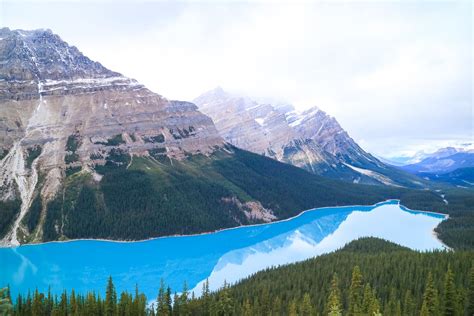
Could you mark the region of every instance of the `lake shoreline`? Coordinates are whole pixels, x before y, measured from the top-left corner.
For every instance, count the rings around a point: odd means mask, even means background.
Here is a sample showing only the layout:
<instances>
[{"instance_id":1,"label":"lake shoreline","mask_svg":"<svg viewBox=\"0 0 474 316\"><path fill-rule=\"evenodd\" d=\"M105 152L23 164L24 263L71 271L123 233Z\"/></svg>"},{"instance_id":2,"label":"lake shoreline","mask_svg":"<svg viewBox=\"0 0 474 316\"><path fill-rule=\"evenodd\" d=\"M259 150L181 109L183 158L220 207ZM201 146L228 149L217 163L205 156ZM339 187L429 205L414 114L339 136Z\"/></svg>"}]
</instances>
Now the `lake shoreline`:
<instances>
[{"instance_id":1,"label":"lake shoreline","mask_svg":"<svg viewBox=\"0 0 474 316\"><path fill-rule=\"evenodd\" d=\"M400 199L388 199L371 205L354 205L332 206L321 207L304 210L291 217L271 222L237 226L225 228L193 234L180 234L161 236L146 238L148 239L130 240L104 239L100 238L84 238L64 240L58 240L42 242L22 244L18 246L0 246L0 248L8 248L15 249L21 247L41 245L53 243L66 243L82 241L93 241L117 243L139 243L153 240L169 238L192 237L212 234L248 227L256 227L264 225L270 225L289 221L299 217L308 212L335 208L350 207L375 207L387 204L394 204L392 202L397 202L397 204L410 211L424 213L440 215L444 216L444 220L450 218L448 214L430 211L413 210L400 204ZM436 237L447 249L451 249L447 246L436 236ZM435 234L437 233L433 230Z\"/></svg>"}]
</instances>

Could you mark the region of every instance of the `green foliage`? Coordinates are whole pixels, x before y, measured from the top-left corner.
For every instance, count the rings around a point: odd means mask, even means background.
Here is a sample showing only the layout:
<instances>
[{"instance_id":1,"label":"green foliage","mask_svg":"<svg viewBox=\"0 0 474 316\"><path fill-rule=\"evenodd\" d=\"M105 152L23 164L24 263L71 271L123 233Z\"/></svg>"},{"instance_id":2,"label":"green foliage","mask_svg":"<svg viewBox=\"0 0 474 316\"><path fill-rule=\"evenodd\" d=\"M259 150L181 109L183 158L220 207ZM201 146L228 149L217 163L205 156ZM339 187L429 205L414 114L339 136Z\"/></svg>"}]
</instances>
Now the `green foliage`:
<instances>
[{"instance_id":1,"label":"green foliage","mask_svg":"<svg viewBox=\"0 0 474 316\"><path fill-rule=\"evenodd\" d=\"M14 200L0 201L0 237L3 237L8 231L10 227L13 223L16 217L20 210L21 204L21 199L16 199Z\"/></svg>"},{"instance_id":2,"label":"green foliage","mask_svg":"<svg viewBox=\"0 0 474 316\"><path fill-rule=\"evenodd\" d=\"M313 308L320 313L324 311L324 315L348 315L352 314L367 315L389 315L419 315L424 304L427 315L440 310L439 292L445 296L451 286L455 293L463 293L469 286L469 273L474 257L474 253L461 251L455 252L436 251L423 253L409 250L391 243L371 238L364 238L349 244L341 250L299 263L269 269L255 274L231 287L230 292L237 314L244 308L244 303L248 301L245 308L255 308L256 304L260 305L263 297L268 295L268 300L272 302L278 299L281 303L282 308L288 314L296 307L296 314L300 314L305 294L309 293ZM452 284L447 287L445 279L450 266L452 274ZM469 305L467 299L456 310L461 311ZM337 307L337 297L340 290L341 311ZM339 282L334 282L334 273L337 273ZM359 252L353 249L362 249L365 251ZM336 306L330 314L331 306ZM213 299L219 292L212 295ZM371 246L375 248L367 251Z\"/></svg>"},{"instance_id":3,"label":"green foliage","mask_svg":"<svg viewBox=\"0 0 474 316\"><path fill-rule=\"evenodd\" d=\"M148 150L149 155L156 159L161 160L164 153L165 155L166 151L166 148L153 148Z\"/></svg>"},{"instance_id":4,"label":"green foliage","mask_svg":"<svg viewBox=\"0 0 474 316\"><path fill-rule=\"evenodd\" d=\"M65 172L67 177L76 173L80 172L82 169L82 167L81 166L77 166L75 167L67 167Z\"/></svg>"},{"instance_id":5,"label":"green foliage","mask_svg":"<svg viewBox=\"0 0 474 316\"><path fill-rule=\"evenodd\" d=\"M1 160L8 155L9 151L9 149L4 148L0 148L0 160Z\"/></svg>"},{"instance_id":6,"label":"green foliage","mask_svg":"<svg viewBox=\"0 0 474 316\"><path fill-rule=\"evenodd\" d=\"M27 150L26 163L26 167L30 169L34 160L39 157L42 151L42 147L39 145L34 145L36 146L28 147Z\"/></svg>"},{"instance_id":7,"label":"green foliage","mask_svg":"<svg viewBox=\"0 0 474 316\"><path fill-rule=\"evenodd\" d=\"M164 143L165 139L163 134L158 134L160 135L152 136L147 136L143 137L143 141L146 143Z\"/></svg>"},{"instance_id":8,"label":"green foliage","mask_svg":"<svg viewBox=\"0 0 474 316\"><path fill-rule=\"evenodd\" d=\"M66 144L66 151L72 152L74 153L80 147L81 143L81 138L77 131L76 133L73 134L69 136L68 137Z\"/></svg>"},{"instance_id":9,"label":"green foliage","mask_svg":"<svg viewBox=\"0 0 474 316\"><path fill-rule=\"evenodd\" d=\"M35 290L33 294L28 293L26 297L19 295L13 308L8 309L13 313L2 314L2 309L3 305L0 299L0 315L33 316L51 315L78 316L140 316L151 315L151 311L146 306L147 301L145 295L139 293L137 288L134 295L127 292L122 292L118 297L111 279L109 279L106 289L106 296L105 300L93 292L89 292L83 295L77 294L72 290L69 295L65 290L59 297L55 296L53 297L49 291L45 294Z\"/></svg>"},{"instance_id":10,"label":"green foliage","mask_svg":"<svg viewBox=\"0 0 474 316\"><path fill-rule=\"evenodd\" d=\"M433 273L429 272L426 285L422 303L421 314L424 315L437 316L439 313L439 302L438 291L435 287L432 274Z\"/></svg>"},{"instance_id":11,"label":"green foliage","mask_svg":"<svg viewBox=\"0 0 474 316\"><path fill-rule=\"evenodd\" d=\"M357 316L362 315L362 306L363 290L362 275L359 266L355 266L352 273L352 279L349 291L349 301L348 316Z\"/></svg>"},{"instance_id":12,"label":"green foliage","mask_svg":"<svg viewBox=\"0 0 474 316\"><path fill-rule=\"evenodd\" d=\"M326 307L326 311L329 316L341 316L342 314L341 292L339 287L339 283L338 278L336 273L335 272L331 281L331 286L329 295Z\"/></svg>"},{"instance_id":13,"label":"green foliage","mask_svg":"<svg viewBox=\"0 0 474 316\"><path fill-rule=\"evenodd\" d=\"M118 134L114 136L113 137L108 139L105 145L108 146L117 146L121 144L125 144L125 142L122 137L122 134Z\"/></svg>"},{"instance_id":14,"label":"green foliage","mask_svg":"<svg viewBox=\"0 0 474 316\"><path fill-rule=\"evenodd\" d=\"M474 262L469 273L469 284L467 294L467 309L466 311L468 315L474 315Z\"/></svg>"},{"instance_id":15,"label":"green foliage","mask_svg":"<svg viewBox=\"0 0 474 316\"><path fill-rule=\"evenodd\" d=\"M41 195L40 197L39 193L34 199L27 214L25 216L24 221L26 221L26 227L27 225L29 231L31 232L35 229L38 224L40 220L42 209Z\"/></svg>"},{"instance_id":16,"label":"green foliage","mask_svg":"<svg viewBox=\"0 0 474 316\"><path fill-rule=\"evenodd\" d=\"M79 160L79 155L75 153L66 153L64 160L66 164L70 164L75 162Z\"/></svg>"},{"instance_id":17,"label":"green foliage","mask_svg":"<svg viewBox=\"0 0 474 316\"><path fill-rule=\"evenodd\" d=\"M474 190L462 189L450 189L443 192L449 203L446 207L446 211L450 216L448 220L444 221L435 229L438 234L438 237L447 245L455 249L474 249Z\"/></svg>"},{"instance_id":18,"label":"green foliage","mask_svg":"<svg viewBox=\"0 0 474 316\"><path fill-rule=\"evenodd\" d=\"M105 316L112 316L116 315L117 311L117 295L113 281L111 275L108 280L106 291L105 306Z\"/></svg>"}]
</instances>

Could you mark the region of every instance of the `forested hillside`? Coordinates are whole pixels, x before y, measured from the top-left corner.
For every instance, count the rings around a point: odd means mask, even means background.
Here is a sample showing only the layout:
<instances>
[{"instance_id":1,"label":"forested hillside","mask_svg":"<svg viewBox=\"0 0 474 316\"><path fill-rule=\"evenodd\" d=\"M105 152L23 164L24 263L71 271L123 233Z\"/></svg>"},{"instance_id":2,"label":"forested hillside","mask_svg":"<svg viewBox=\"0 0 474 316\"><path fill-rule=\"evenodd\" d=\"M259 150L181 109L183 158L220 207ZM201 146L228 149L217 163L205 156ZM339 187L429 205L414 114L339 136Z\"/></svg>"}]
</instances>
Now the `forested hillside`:
<instances>
[{"instance_id":1,"label":"forested hillside","mask_svg":"<svg viewBox=\"0 0 474 316\"><path fill-rule=\"evenodd\" d=\"M103 177L100 182L94 181L89 173L81 172L68 176L62 192L49 204L44 226L43 240L86 238L126 239L133 240L165 235L194 233L258 222L260 218L248 218L243 212L249 209L245 203L252 201L260 203L262 211L269 211L278 219L288 218L306 209L325 206L372 204L391 198L400 198L411 206L436 210L444 205L439 195L426 191L414 191L405 189L353 184L327 179L307 172L299 168L232 147L233 152L217 151L211 156L193 155L182 161L139 157L131 157L127 154L118 152L107 160L106 165L96 169Z\"/></svg>"},{"instance_id":2,"label":"forested hillside","mask_svg":"<svg viewBox=\"0 0 474 316\"><path fill-rule=\"evenodd\" d=\"M474 253L462 251L453 252L441 251L420 253L376 238L363 238L349 244L339 251L302 262L260 272L232 286L225 285L220 291L210 293L208 284L204 283L203 296L195 299L185 286L181 289L169 289L162 280L157 289L156 303L147 308L146 302L156 298L147 298L136 289L135 293L117 293L111 278L107 284L105 297L92 292L82 295L64 292L59 298L48 293L35 292L18 297L11 307L8 289L2 292L0 310L7 310L14 315L183 315L381 315L391 316L440 315L474 315ZM180 291L179 296L173 291Z\"/></svg>"}]
</instances>

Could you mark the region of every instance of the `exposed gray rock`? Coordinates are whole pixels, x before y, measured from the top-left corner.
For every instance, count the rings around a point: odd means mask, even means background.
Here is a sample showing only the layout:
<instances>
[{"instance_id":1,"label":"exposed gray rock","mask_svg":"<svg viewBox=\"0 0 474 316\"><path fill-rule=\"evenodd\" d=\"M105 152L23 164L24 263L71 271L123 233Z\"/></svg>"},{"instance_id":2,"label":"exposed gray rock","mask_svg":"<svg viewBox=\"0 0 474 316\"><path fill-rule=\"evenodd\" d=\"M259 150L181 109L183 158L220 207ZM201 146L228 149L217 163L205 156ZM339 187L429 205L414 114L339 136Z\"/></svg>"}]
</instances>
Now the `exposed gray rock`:
<instances>
[{"instance_id":1,"label":"exposed gray rock","mask_svg":"<svg viewBox=\"0 0 474 316\"><path fill-rule=\"evenodd\" d=\"M339 124L337 120L316 107L300 112L295 111L293 106L285 103L275 105L264 103L260 103L249 98L228 93L219 87L200 96L193 101L198 105L200 110L212 118L219 132L225 140L236 146L253 152L271 157L277 160L295 165L314 173L357 183L382 184L397 185L397 181L393 181L382 174L393 172L387 166L361 148Z\"/></svg>"}]
</instances>

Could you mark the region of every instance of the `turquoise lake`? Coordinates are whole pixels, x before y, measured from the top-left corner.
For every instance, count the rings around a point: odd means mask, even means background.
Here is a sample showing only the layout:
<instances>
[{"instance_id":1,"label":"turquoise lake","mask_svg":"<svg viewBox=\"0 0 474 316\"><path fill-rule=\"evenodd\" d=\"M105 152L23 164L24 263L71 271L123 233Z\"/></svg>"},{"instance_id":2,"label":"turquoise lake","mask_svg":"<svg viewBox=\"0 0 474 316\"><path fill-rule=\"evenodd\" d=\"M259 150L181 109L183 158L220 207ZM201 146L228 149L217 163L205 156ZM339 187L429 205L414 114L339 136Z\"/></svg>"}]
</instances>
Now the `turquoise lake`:
<instances>
[{"instance_id":1,"label":"turquoise lake","mask_svg":"<svg viewBox=\"0 0 474 316\"><path fill-rule=\"evenodd\" d=\"M178 237L168 237L136 242L117 242L85 240L28 245L12 248L0 248L0 286L10 284L13 296L36 288L46 292L50 286L53 293L60 293L65 289L83 293L89 290L104 293L107 279L111 274L118 291L134 291L135 285L151 299L156 297L161 277L175 291L180 292L184 281L199 294L203 281L208 277L211 289L219 288L225 280L231 283L268 267L299 261L338 249L352 240L366 236L380 237L417 250L443 249L443 245L435 236L433 229L444 219L446 215L408 210L396 201L388 201L372 206L354 206L323 208L307 211L292 219L268 224L235 228L207 234Z\"/></svg>"}]
</instances>

